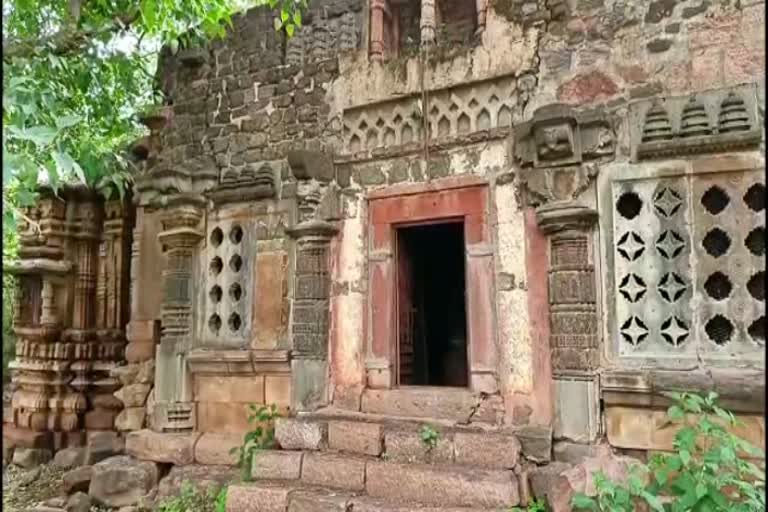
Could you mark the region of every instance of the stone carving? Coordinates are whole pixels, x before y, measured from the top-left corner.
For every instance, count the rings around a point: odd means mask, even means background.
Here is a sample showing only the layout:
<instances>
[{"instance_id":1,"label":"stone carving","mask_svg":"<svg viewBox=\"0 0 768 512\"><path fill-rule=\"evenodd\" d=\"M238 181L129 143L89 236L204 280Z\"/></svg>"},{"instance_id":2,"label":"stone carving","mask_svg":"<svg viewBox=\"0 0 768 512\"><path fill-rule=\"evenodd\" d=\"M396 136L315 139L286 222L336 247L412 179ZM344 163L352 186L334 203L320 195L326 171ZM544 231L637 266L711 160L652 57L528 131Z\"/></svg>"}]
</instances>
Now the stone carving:
<instances>
[{"instance_id":1,"label":"stone carving","mask_svg":"<svg viewBox=\"0 0 768 512\"><path fill-rule=\"evenodd\" d=\"M609 119L601 111L577 111L567 105L554 104L539 108L535 111L531 120L525 123L515 126L515 158L522 167L546 168L576 164L599 158L613 155L614 151L615 139Z\"/></svg>"},{"instance_id":2,"label":"stone carving","mask_svg":"<svg viewBox=\"0 0 768 512\"><path fill-rule=\"evenodd\" d=\"M662 365L694 364L699 359L710 361L728 359L747 363L760 356L764 342L764 296L749 286L750 279L758 277L762 263L756 263L762 252L753 251L748 241L750 234L764 231L764 200L755 203L753 195L765 189L758 172L738 170L726 173L688 176L670 176L662 179L613 181L613 273L615 305L614 338L618 355L626 360L663 361ZM696 100L688 102L689 120L698 109ZM760 241L754 248L764 247Z\"/></svg>"},{"instance_id":3,"label":"stone carving","mask_svg":"<svg viewBox=\"0 0 768 512\"><path fill-rule=\"evenodd\" d=\"M219 168L211 157L203 156L197 158L186 161L182 164L172 165L160 158L141 175L136 178L134 188L139 205L145 205L152 204L157 207L164 207L170 199L179 194L201 195L217 186L219 179Z\"/></svg>"},{"instance_id":4,"label":"stone carving","mask_svg":"<svg viewBox=\"0 0 768 512\"><path fill-rule=\"evenodd\" d=\"M424 139L422 116L427 116L430 129L430 139L438 140L498 128L510 128L518 110L516 78L512 76L505 76L494 80L445 89L430 91L428 112L422 112L421 94L414 94L392 101L356 107L345 110L343 115L344 133L344 152L351 154L419 142Z\"/></svg>"},{"instance_id":5,"label":"stone carving","mask_svg":"<svg viewBox=\"0 0 768 512\"><path fill-rule=\"evenodd\" d=\"M536 205L552 201L565 201L575 199L590 186L598 171L598 162L613 157L615 140L611 124L607 117L596 111L580 112L560 103L538 108L531 120L515 127L514 156L520 167L520 180L527 193L527 204Z\"/></svg>"},{"instance_id":6,"label":"stone carving","mask_svg":"<svg viewBox=\"0 0 768 512\"><path fill-rule=\"evenodd\" d=\"M37 226L27 223L21 225L19 261L8 264L5 269L17 277L18 291L14 319L14 330L17 336L17 359L10 364L16 389L12 397L13 425L6 434L6 440L13 444L56 449L78 441L84 429L111 429L122 404L111 395L119 386L119 382L110 376L110 371L123 356L128 307L128 259L133 211L126 202L114 201L105 204L97 195L83 187L66 187L56 196L51 190L42 189L40 202L25 213Z\"/></svg>"},{"instance_id":7,"label":"stone carving","mask_svg":"<svg viewBox=\"0 0 768 512\"><path fill-rule=\"evenodd\" d=\"M264 163L257 168L255 165L246 165L239 169L231 168L222 170L221 180L218 186L206 194L217 206L228 203L253 201L255 200L272 198L276 195L275 176L279 171L274 169L271 165Z\"/></svg>"},{"instance_id":8,"label":"stone carving","mask_svg":"<svg viewBox=\"0 0 768 512\"><path fill-rule=\"evenodd\" d=\"M693 95L654 99L635 103L631 107L629 112L632 147L632 157L634 161L645 159L710 152L735 150L759 145L763 131L757 117L757 94L754 84L727 89L721 89Z\"/></svg>"},{"instance_id":9,"label":"stone carving","mask_svg":"<svg viewBox=\"0 0 768 512\"><path fill-rule=\"evenodd\" d=\"M556 372L591 371L599 366L598 340L599 324L597 314L593 251L589 233L597 218L597 211L570 201L566 202L554 202L537 209L537 220L542 230L549 235L549 291L550 313L550 344L553 366Z\"/></svg>"}]
</instances>

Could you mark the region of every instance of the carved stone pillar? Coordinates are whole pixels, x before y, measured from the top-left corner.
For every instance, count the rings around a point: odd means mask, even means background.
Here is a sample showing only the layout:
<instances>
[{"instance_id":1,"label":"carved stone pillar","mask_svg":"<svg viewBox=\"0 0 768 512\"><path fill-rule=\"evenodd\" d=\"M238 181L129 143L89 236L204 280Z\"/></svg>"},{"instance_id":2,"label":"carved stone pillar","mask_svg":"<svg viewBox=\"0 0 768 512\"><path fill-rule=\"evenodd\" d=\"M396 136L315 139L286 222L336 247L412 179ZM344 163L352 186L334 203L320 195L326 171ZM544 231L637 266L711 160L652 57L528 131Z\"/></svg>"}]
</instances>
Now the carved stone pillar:
<instances>
[{"instance_id":1,"label":"carved stone pillar","mask_svg":"<svg viewBox=\"0 0 768 512\"><path fill-rule=\"evenodd\" d=\"M515 127L515 155L522 168L520 173L528 205L535 206L538 226L548 239L548 259L547 263L550 335L550 351L554 380L555 421L553 426L555 437L584 442L593 442L599 431L599 392L596 372L600 363L598 342L601 325L597 312L597 280L595 275L594 230L598 216L595 208L594 179L601 164L612 159L615 139L610 119L601 111L578 111L566 105L554 104L537 109L531 120Z\"/></svg>"},{"instance_id":2,"label":"carved stone pillar","mask_svg":"<svg viewBox=\"0 0 768 512\"><path fill-rule=\"evenodd\" d=\"M155 405L153 424L160 431L182 431L193 430L195 425L195 413L185 355L191 349L193 328L194 264L199 245L204 235L200 225L203 215L204 199L188 196L174 201L164 211L162 219L163 230L159 233L158 238L167 255L167 265L163 272L164 292L161 313L161 336L156 358Z\"/></svg>"},{"instance_id":3,"label":"carved stone pillar","mask_svg":"<svg viewBox=\"0 0 768 512\"><path fill-rule=\"evenodd\" d=\"M328 392L328 355L330 307L330 291L329 250L331 241L339 229L331 222L338 218L338 191L333 182L334 170L331 158L325 154L303 151L294 151L288 153L288 162L294 176L298 181L298 223L286 231L296 242L296 259L291 328L293 339L292 364L292 408L296 411L312 410L326 403Z\"/></svg>"},{"instance_id":4,"label":"carved stone pillar","mask_svg":"<svg viewBox=\"0 0 768 512\"><path fill-rule=\"evenodd\" d=\"M374 61L380 61L383 59L385 50L385 32L386 0L372 0L370 8L371 10L371 18L370 25L371 29L370 42L370 58Z\"/></svg>"},{"instance_id":5,"label":"carved stone pillar","mask_svg":"<svg viewBox=\"0 0 768 512\"><path fill-rule=\"evenodd\" d=\"M478 32L484 30L486 25L487 9L487 4L488 0L476 0L477 26Z\"/></svg>"},{"instance_id":6,"label":"carved stone pillar","mask_svg":"<svg viewBox=\"0 0 768 512\"><path fill-rule=\"evenodd\" d=\"M436 20L436 13L435 0L422 0L421 3L420 30L420 35L421 45L425 46L429 46L435 43L437 21Z\"/></svg>"}]
</instances>

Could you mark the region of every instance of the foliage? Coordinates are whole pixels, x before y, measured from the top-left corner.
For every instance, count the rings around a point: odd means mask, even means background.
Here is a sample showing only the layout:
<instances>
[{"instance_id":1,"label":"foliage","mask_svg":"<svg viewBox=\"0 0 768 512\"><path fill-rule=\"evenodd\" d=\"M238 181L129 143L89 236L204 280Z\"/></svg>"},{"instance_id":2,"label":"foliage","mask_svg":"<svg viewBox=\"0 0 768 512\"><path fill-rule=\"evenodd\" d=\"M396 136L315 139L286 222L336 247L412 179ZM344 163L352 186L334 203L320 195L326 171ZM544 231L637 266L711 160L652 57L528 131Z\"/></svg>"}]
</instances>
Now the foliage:
<instances>
[{"instance_id":1,"label":"foliage","mask_svg":"<svg viewBox=\"0 0 768 512\"><path fill-rule=\"evenodd\" d=\"M440 437L440 433L431 425L423 425L420 431L420 438L427 448L428 452L432 450L436 447Z\"/></svg>"},{"instance_id":2,"label":"foliage","mask_svg":"<svg viewBox=\"0 0 768 512\"><path fill-rule=\"evenodd\" d=\"M653 456L648 464L635 466L626 484L611 481L602 474L595 474L596 499L581 494L574 496L573 507L583 510L622 512L635 510L637 501L643 501L655 512L753 512L765 510L765 473L743 456L764 458L766 453L726 430L739 424L733 414L717 405L717 394L711 392L705 397L688 393L673 393L668 396L676 403L667 410L668 422L683 424L674 439L674 453L664 453Z\"/></svg>"},{"instance_id":3,"label":"foliage","mask_svg":"<svg viewBox=\"0 0 768 512\"><path fill-rule=\"evenodd\" d=\"M513 507L507 511L509 512L545 512L548 510L545 500L534 499L528 503L528 504L525 508L519 507Z\"/></svg>"},{"instance_id":4,"label":"foliage","mask_svg":"<svg viewBox=\"0 0 768 512\"><path fill-rule=\"evenodd\" d=\"M157 508L157 512L225 512L225 507L227 490L227 486L220 488L210 487L204 492L195 487L190 481L183 481L179 496L163 500Z\"/></svg>"},{"instance_id":5,"label":"foliage","mask_svg":"<svg viewBox=\"0 0 768 512\"><path fill-rule=\"evenodd\" d=\"M291 36L300 25L308 0L66 0L12 0L3 3L3 174L4 226L11 231L19 208L33 204L38 183L44 180L56 189L63 182L84 182L108 194L122 193L131 176L132 167L121 151L144 130L136 121L136 112L151 104L164 101L153 74L160 48L167 47L173 52L186 47L204 45L210 38L224 36L235 12L263 5L277 11L274 27Z\"/></svg>"},{"instance_id":6,"label":"foliage","mask_svg":"<svg viewBox=\"0 0 768 512\"><path fill-rule=\"evenodd\" d=\"M248 423L252 424L256 423L254 430L250 431L245 434L242 446L231 449L230 454L238 454L238 466L241 470L243 480L250 481L251 475L252 462L259 450L268 449L274 447L274 421L279 415L277 408L274 403L269 406L262 406L257 409L255 405L250 405L250 413L248 417Z\"/></svg>"}]
</instances>

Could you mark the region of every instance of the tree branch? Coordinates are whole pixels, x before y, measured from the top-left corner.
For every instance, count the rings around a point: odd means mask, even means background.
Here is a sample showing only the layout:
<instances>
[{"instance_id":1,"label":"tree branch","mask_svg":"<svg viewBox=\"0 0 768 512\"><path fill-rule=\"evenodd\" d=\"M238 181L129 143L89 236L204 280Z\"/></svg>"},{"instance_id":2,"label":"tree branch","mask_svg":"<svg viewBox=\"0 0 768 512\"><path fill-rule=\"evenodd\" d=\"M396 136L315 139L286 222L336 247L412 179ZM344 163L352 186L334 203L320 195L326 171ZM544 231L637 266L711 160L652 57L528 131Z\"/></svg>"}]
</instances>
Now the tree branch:
<instances>
[{"instance_id":1,"label":"tree branch","mask_svg":"<svg viewBox=\"0 0 768 512\"><path fill-rule=\"evenodd\" d=\"M115 33L127 28L139 18L141 12L137 11L132 14L122 14L114 17L112 23L97 29L87 30L81 30L70 24L55 34L32 40L3 41L3 61L9 61L13 59L30 59L46 48L55 55L62 56L83 50L95 37L106 34ZM78 6L78 20L80 15Z\"/></svg>"}]
</instances>

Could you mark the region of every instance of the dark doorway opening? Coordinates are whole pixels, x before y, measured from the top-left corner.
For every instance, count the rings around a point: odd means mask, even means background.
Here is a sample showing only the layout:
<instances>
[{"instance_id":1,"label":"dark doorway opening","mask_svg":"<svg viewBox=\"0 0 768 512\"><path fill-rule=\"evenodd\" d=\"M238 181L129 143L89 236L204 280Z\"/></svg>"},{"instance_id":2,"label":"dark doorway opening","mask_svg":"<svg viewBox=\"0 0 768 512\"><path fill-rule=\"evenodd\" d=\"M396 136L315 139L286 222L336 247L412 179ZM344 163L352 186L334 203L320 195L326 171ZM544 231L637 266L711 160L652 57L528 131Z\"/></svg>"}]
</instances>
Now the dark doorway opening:
<instances>
[{"instance_id":1,"label":"dark doorway opening","mask_svg":"<svg viewBox=\"0 0 768 512\"><path fill-rule=\"evenodd\" d=\"M399 385L411 385L468 387L464 247L463 222L453 221L444 223L404 227L397 229L397 264L398 369Z\"/></svg>"}]
</instances>

